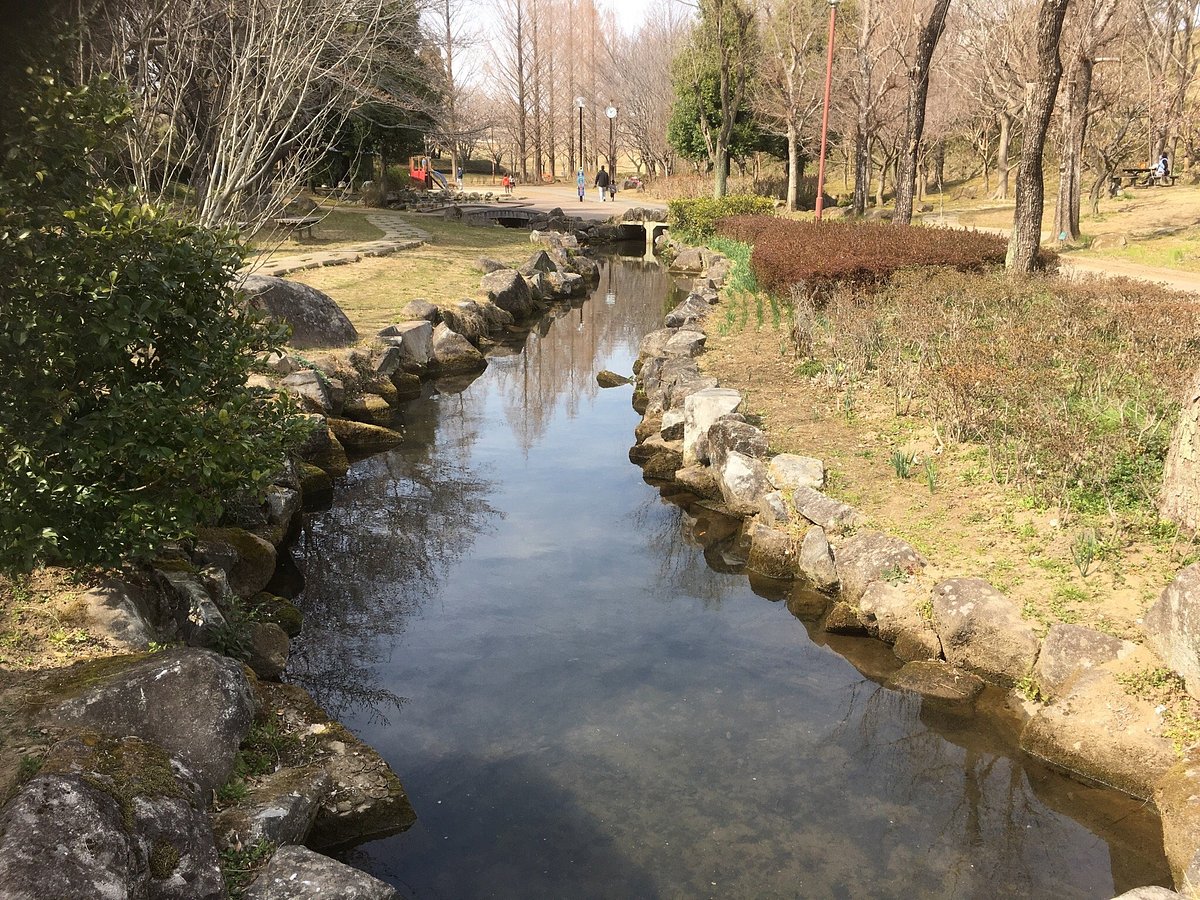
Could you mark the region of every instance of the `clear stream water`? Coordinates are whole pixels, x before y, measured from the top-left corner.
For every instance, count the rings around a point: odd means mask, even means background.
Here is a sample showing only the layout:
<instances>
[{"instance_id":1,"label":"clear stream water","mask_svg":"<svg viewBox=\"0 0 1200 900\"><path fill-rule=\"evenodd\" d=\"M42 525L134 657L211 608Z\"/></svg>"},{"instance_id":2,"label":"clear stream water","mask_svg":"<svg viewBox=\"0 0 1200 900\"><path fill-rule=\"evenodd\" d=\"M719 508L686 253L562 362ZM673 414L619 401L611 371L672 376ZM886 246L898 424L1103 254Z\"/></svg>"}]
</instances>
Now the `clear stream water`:
<instances>
[{"instance_id":1,"label":"clear stream water","mask_svg":"<svg viewBox=\"0 0 1200 900\"><path fill-rule=\"evenodd\" d=\"M897 665L888 650L868 640L825 637L796 617L805 598L752 586L720 543L720 522L698 521L646 483L626 456L637 420L628 389L599 390L594 377L601 368L628 373L641 335L658 327L675 286L660 268L636 260L613 259L588 303L545 322L466 387L446 383L402 411L405 447L354 464L331 509L315 516L294 552L307 581L299 600L307 621L293 657L294 678L388 760L404 782L419 819L409 832L359 847L345 857L413 898L792 898L993 897L1104 898L1145 883L1169 884L1157 820L1141 804L1064 778L1021 756L1008 729L991 716L960 717L879 685Z\"/></svg>"}]
</instances>

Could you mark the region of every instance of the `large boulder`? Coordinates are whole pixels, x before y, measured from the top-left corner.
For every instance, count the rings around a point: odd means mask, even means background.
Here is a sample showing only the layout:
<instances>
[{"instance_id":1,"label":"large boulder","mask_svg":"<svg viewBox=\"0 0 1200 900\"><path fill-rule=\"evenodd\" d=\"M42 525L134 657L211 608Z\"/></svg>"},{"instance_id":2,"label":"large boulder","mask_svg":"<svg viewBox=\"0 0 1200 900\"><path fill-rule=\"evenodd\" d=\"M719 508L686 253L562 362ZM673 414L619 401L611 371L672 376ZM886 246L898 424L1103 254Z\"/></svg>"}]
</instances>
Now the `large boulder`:
<instances>
[{"instance_id":1,"label":"large boulder","mask_svg":"<svg viewBox=\"0 0 1200 900\"><path fill-rule=\"evenodd\" d=\"M329 419L328 423L331 430L341 444L350 452L365 455L383 452L400 444L403 440L403 436L400 432L372 424L342 419Z\"/></svg>"},{"instance_id":2,"label":"large boulder","mask_svg":"<svg viewBox=\"0 0 1200 900\"><path fill-rule=\"evenodd\" d=\"M683 464L687 466L708 460L707 434L710 428L721 417L737 411L742 402L742 395L735 390L720 388L708 388L689 395L684 401L684 411Z\"/></svg>"},{"instance_id":3,"label":"large boulder","mask_svg":"<svg viewBox=\"0 0 1200 900\"><path fill-rule=\"evenodd\" d=\"M1019 743L1025 751L1056 766L1111 786L1142 799L1151 799L1157 784L1177 762L1173 746L1163 735L1163 721L1153 702L1134 696L1105 667L1080 672L1061 699L1040 709L1025 727Z\"/></svg>"},{"instance_id":4,"label":"large boulder","mask_svg":"<svg viewBox=\"0 0 1200 900\"><path fill-rule=\"evenodd\" d=\"M485 275L481 282L481 288L495 305L509 313L518 320L527 318L537 312L537 307L534 302L528 284L518 271L511 269L501 269Z\"/></svg>"},{"instance_id":5,"label":"large boulder","mask_svg":"<svg viewBox=\"0 0 1200 900\"><path fill-rule=\"evenodd\" d=\"M813 526L806 532L800 547L798 565L798 573L818 590L824 592L831 592L838 586L838 579L835 561L825 532L820 526Z\"/></svg>"},{"instance_id":6,"label":"large boulder","mask_svg":"<svg viewBox=\"0 0 1200 900\"><path fill-rule=\"evenodd\" d=\"M206 794L224 784L230 776L239 745L250 728L255 704L241 663L205 650L181 649L154 654L83 687L76 695L43 712L47 723L94 731L116 737L133 736L160 746L187 766Z\"/></svg>"},{"instance_id":7,"label":"large boulder","mask_svg":"<svg viewBox=\"0 0 1200 900\"><path fill-rule=\"evenodd\" d=\"M132 650L145 650L158 635L154 625L155 613L155 603L147 593L137 586L115 579L109 579L85 592L80 598L92 627L106 636L119 646Z\"/></svg>"},{"instance_id":8,"label":"large boulder","mask_svg":"<svg viewBox=\"0 0 1200 900\"><path fill-rule=\"evenodd\" d=\"M308 412L327 414L333 411L335 405L327 380L313 369L305 369L289 373L281 382L282 388L299 400L302 407Z\"/></svg>"},{"instance_id":9,"label":"large boulder","mask_svg":"<svg viewBox=\"0 0 1200 900\"><path fill-rule=\"evenodd\" d=\"M250 275L243 280L242 287L251 306L261 310L271 319L285 322L291 326L292 334L289 343L296 348L305 348L346 346L357 342L358 334L350 320L331 297L312 287L272 276Z\"/></svg>"},{"instance_id":10,"label":"large boulder","mask_svg":"<svg viewBox=\"0 0 1200 900\"><path fill-rule=\"evenodd\" d=\"M433 325L430 321L422 319L392 324L379 333L379 337L386 343L399 350L399 367L407 371L421 371L428 365L432 357L433 349L432 343Z\"/></svg>"},{"instance_id":11,"label":"large boulder","mask_svg":"<svg viewBox=\"0 0 1200 900\"><path fill-rule=\"evenodd\" d=\"M227 897L213 835L199 790L187 769L154 745L130 736L119 739L90 734L61 741L52 748L37 775L25 784L0 815L0 893L11 900L94 900L98 898L144 897L159 900L213 900Z\"/></svg>"},{"instance_id":12,"label":"large boulder","mask_svg":"<svg viewBox=\"0 0 1200 900\"><path fill-rule=\"evenodd\" d=\"M711 465L718 470L722 469L729 453L736 452L748 457L763 461L763 473L767 475L765 458L768 450L768 441L766 435L758 428L748 423L739 415L726 415L717 419L709 429L707 437L708 454ZM768 476L765 481L770 485L770 480Z\"/></svg>"},{"instance_id":13,"label":"large boulder","mask_svg":"<svg viewBox=\"0 0 1200 900\"><path fill-rule=\"evenodd\" d=\"M749 528L750 550L746 566L748 570L771 578L782 579L790 579L795 577L798 553L797 540L785 531L778 530L756 522Z\"/></svg>"},{"instance_id":14,"label":"large boulder","mask_svg":"<svg viewBox=\"0 0 1200 900\"><path fill-rule=\"evenodd\" d=\"M1048 698L1055 698L1061 695L1064 689L1078 672L1094 668L1115 660L1126 658L1136 651L1136 645L1081 625L1057 623L1052 625L1042 643L1034 672L1040 692Z\"/></svg>"},{"instance_id":15,"label":"large boulder","mask_svg":"<svg viewBox=\"0 0 1200 900\"><path fill-rule=\"evenodd\" d=\"M925 561L917 551L901 539L879 532L860 532L845 541L836 551L835 558L841 589L841 599L852 605L856 605L869 586L876 581L902 581L908 576L919 572L925 565Z\"/></svg>"},{"instance_id":16,"label":"large boulder","mask_svg":"<svg viewBox=\"0 0 1200 900\"><path fill-rule=\"evenodd\" d=\"M1040 643L1032 625L1021 617L1020 607L981 578L955 578L943 582L934 587L932 600L934 628L940 638L946 659L953 664L976 672L988 680L1011 687L1031 673L1039 651Z\"/></svg>"},{"instance_id":17,"label":"large boulder","mask_svg":"<svg viewBox=\"0 0 1200 900\"><path fill-rule=\"evenodd\" d=\"M299 846L283 846L276 851L262 872L243 895L246 900L398 900L399 894L391 886L347 865Z\"/></svg>"},{"instance_id":18,"label":"large boulder","mask_svg":"<svg viewBox=\"0 0 1200 900\"><path fill-rule=\"evenodd\" d=\"M1195 563L1179 572L1175 579L1170 583L1144 617L1144 626L1148 644L1167 665L1184 678L1189 694L1200 698L1200 563Z\"/></svg>"},{"instance_id":19,"label":"large boulder","mask_svg":"<svg viewBox=\"0 0 1200 900\"><path fill-rule=\"evenodd\" d=\"M1154 801L1162 820L1164 850L1176 884L1200 887L1200 748L1193 746L1186 750L1182 761L1176 764L1156 786Z\"/></svg>"},{"instance_id":20,"label":"large boulder","mask_svg":"<svg viewBox=\"0 0 1200 900\"><path fill-rule=\"evenodd\" d=\"M404 306L400 312L402 320L425 320L436 325L440 320L440 314L437 306L425 299L414 299Z\"/></svg>"},{"instance_id":21,"label":"large boulder","mask_svg":"<svg viewBox=\"0 0 1200 900\"><path fill-rule=\"evenodd\" d=\"M827 534L836 535L860 526L865 522L861 513L853 507L809 487L796 487L793 493L793 505L798 514L804 519L822 528Z\"/></svg>"},{"instance_id":22,"label":"large boulder","mask_svg":"<svg viewBox=\"0 0 1200 900\"><path fill-rule=\"evenodd\" d=\"M447 328L467 339L471 344L478 346L492 329L483 315L481 306L474 301L465 299L456 303L447 305L443 311L442 318ZM513 316L504 312L511 323ZM488 307L499 310L495 305L489 303Z\"/></svg>"},{"instance_id":23,"label":"large boulder","mask_svg":"<svg viewBox=\"0 0 1200 900\"><path fill-rule=\"evenodd\" d=\"M907 579L897 583L876 580L869 584L858 601L859 616L869 634L902 649L907 660L939 659L941 655L940 641L920 609L920 587L916 581Z\"/></svg>"},{"instance_id":24,"label":"large boulder","mask_svg":"<svg viewBox=\"0 0 1200 900\"><path fill-rule=\"evenodd\" d=\"M672 261L669 268L674 271L699 273L704 270L706 261L702 250L695 248L687 248L680 251Z\"/></svg>"},{"instance_id":25,"label":"large boulder","mask_svg":"<svg viewBox=\"0 0 1200 900\"><path fill-rule=\"evenodd\" d=\"M433 339L433 365L441 375L474 372L486 367L486 359L466 338L452 331L443 322L435 329Z\"/></svg>"},{"instance_id":26,"label":"large boulder","mask_svg":"<svg viewBox=\"0 0 1200 900\"><path fill-rule=\"evenodd\" d=\"M718 474L718 482L724 500L731 511L739 515L748 517L756 513L763 495L770 491L770 487L765 464L760 460L736 451L728 451L719 468L714 467Z\"/></svg>"},{"instance_id":27,"label":"large boulder","mask_svg":"<svg viewBox=\"0 0 1200 900\"><path fill-rule=\"evenodd\" d=\"M214 828L222 846L252 845L264 840L276 845L304 843L313 827L320 804L332 788L332 780L324 766L314 764L287 768L248 781L246 796L234 805L224 809L214 817Z\"/></svg>"},{"instance_id":28,"label":"large boulder","mask_svg":"<svg viewBox=\"0 0 1200 900\"><path fill-rule=\"evenodd\" d=\"M821 460L810 457L793 454L779 454L771 459L768 466L768 474L773 486L782 491L794 492L801 487L820 491L823 487L825 479L824 466Z\"/></svg>"},{"instance_id":29,"label":"large boulder","mask_svg":"<svg viewBox=\"0 0 1200 900\"><path fill-rule=\"evenodd\" d=\"M217 564L228 573L230 589L241 598L248 598L263 590L270 581L277 566L278 554L274 545L267 539L244 529L232 527L199 529L194 556L203 563Z\"/></svg>"}]
</instances>

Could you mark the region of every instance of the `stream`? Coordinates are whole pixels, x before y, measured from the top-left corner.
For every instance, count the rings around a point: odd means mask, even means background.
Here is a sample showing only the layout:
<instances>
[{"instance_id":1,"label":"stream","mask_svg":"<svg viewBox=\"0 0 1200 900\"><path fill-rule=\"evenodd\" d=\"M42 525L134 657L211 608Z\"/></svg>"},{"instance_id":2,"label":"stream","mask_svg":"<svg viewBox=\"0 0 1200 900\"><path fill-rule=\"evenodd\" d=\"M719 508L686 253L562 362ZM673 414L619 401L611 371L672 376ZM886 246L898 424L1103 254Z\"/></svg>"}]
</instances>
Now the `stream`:
<instances>
[{"instance_id":1,"label":"stream","mask_svg":"<svg viewBox=\"0 0 1200 900\"><path fill-rule=\"evenodd\" d=\"M419 819L410 831L351 850L345 860L396 886L405 898L795 898L990 897L1105 898L1142 884L1170 884L1154 811L1115 792L1083 786L1023 756L1000 715L964 717L879 685L898 665L888 649L870 640L828 636L792 615L785 590L751 584L726 549L700 546L701 524L647 483L626 456L638 419L627 388L598 389L597 371L629 373L641 335L660 327L677 288L658 265L612 256L588 302L545 319L522 344L492 355L488 369L470 384L431 385L400 413L407 439L402 448L357 462L338 488L333 508L313 515L294 553L307 584L297 600L307 619L290 664L291 677L389 761L406 787Z\"/></svg>"}]
</instances>

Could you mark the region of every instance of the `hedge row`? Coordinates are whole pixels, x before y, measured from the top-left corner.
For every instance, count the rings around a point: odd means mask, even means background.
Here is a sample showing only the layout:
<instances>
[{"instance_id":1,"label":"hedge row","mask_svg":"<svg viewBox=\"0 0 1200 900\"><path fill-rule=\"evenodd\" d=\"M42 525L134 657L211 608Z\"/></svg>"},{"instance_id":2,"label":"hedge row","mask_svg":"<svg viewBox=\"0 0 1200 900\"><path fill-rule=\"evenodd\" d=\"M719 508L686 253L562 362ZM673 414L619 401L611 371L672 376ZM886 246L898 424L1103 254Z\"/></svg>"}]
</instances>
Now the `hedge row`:
<instances>
[{"instance_id":1,"label":"hedge row","mask_svg":"<svg viewBox=\"0 0 1200 900\"><path fill-rule=\"evenodd\" d=\"M754 195L730 195L723 198L689 198L673 200L668 203L669 214L668 221L673 232L693 241L703 241L713 235L720 220L730 217L746 216L767 217L773 212L775 203L771 198ZM766 221L775 221L771 217Z\"/></svg>"},{"instance_id":2,"label":"hedge row","mask_svg":"<svg viewBox=\"0 0 1200 900\"><path fill-rule=\"evenodd\" d=\"M899 270L924 266L948 267L964 271L979 271L1004 263L1008 243L1003 237L975 231L921 226L898 226L880 223L822 223L793 221L759 216L735 216L718 222L718 234L754 245L750 264L760 285L766 290L785 295L793 285L832 282L871 284L882 282Z\"/></svg>"}]
</instances>

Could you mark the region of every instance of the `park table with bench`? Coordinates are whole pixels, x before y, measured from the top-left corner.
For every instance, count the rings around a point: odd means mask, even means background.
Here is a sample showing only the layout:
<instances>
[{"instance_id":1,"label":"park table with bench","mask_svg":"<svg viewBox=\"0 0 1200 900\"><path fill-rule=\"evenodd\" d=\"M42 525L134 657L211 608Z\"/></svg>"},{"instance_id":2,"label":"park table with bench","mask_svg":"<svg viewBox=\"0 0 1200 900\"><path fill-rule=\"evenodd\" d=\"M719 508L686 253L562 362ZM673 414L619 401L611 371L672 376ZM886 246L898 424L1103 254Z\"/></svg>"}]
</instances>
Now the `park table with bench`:
<instances>
[{"instance_id":1,"label":"park table with bench","mask_svg":"<svg viewBox=\"0 0 1200 900\"><path fill-rule=\"evenodd\" d=\"M320 221L320 217L312 216L284 216L272 218L273 223L278 226L284 228L288 228L301 235L306 231L309 238L313 238L313 227Z\"/></svg>"},{"instance_id":2,"label":"park table with bench","mask_svg":"<svg viewBox=\"0 0 1200 900\"><path fill-rule=\"evenodd\" d=\"M1176 175L1170 174L1163 176L1157 175L1157 169L1153 168L1129 167L1131 168L1123 168L1121 177L1126 186L1174 186Z\"/></svg>"}]
</instances>

